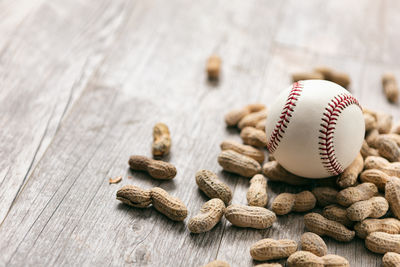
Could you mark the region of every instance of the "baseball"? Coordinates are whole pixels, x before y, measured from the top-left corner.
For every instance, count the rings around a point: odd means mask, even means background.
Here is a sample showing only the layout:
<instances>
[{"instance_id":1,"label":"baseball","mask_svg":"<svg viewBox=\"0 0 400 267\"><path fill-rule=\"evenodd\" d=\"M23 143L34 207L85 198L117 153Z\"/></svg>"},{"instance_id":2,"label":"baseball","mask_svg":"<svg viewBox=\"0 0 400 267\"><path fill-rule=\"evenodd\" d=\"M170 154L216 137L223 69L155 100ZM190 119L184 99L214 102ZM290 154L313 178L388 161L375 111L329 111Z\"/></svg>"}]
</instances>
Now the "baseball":
<instances>
[{"instance_id":1,"label":"baseball","mask_svg":"<svg viewBox=\"0 0 400 267\"><path fill-rule=\"evenodd\" d=\"M365 126L361 107L357 100L347 90L335 83L323 80L307 80L296 82L280 94L270 109L266 124L266 132L268 139L268 149L285 169L299 176L310 178L323 178L340 174L347 167L351 164L359 152L364 138Z\"/></svg>"}]
</instances>

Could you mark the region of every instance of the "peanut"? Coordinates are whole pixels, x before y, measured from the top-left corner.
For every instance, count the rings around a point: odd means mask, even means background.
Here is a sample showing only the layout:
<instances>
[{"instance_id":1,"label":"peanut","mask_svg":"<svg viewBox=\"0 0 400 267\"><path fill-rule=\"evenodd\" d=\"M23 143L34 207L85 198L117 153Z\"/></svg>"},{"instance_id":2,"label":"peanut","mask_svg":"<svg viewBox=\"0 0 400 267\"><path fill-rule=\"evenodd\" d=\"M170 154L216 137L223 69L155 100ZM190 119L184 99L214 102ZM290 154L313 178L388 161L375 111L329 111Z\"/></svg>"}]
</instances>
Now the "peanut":
<instances>
[{"instance_id":1,"label":"peanut","mask_svg":"<svg viewBox=\"0 0 400 267\"><path fill-rule=\"evenodd\" d=\"M393 119L392 115L391 115L384 113L377 113L377 124L378 130L380 134L385 134L389 133L392 127L392 119Z\"/></svg>"},{"instance_id":2,"label":"peanut","mask_svg":"<svg viewBox=\"0 0 400 267\"><path fill-rule=\"evenodd\" d=\"M372 183L376 185L379 190L384 191L386 183L391 179L394 178L396 179L396 177L390 176L388 175L384 172L377 169L370 169L363 171L360 175L360 181L364 183Z\"/></svg>"},{"instance_id":3,"label":"peanut","mask_svg":"<svg viewBox=\"0 0 400 267\"><path fill-rule=\"evenodd\" d=\"M378 196L377 197L373 197L367 200L360 201L353 204L347 209L347 216L350 220L355 221L361 221L369 217L374 218L379 218L386 214L389 208L388 201L384 197Z\"/></svg>"},{"instance_id":4,"label":"peanut","mask_svg":"<svg viewBox=\"0 0 400 267\"><path fill-rule=\"evenodd\" d=\"M289 267L322 267L349 267L350 265L348 261L343 257L336 255L330 254L320 257L310 252L306 251L297 251L289 257L287 262Z\"/></svg>"},{"instance_id":5,"label":"peanut","mask_svg":"<svg viewBox=\"0 0 400 267\"><path fill-rule=\"evenodd\" d=\"M323 256L327 254L327 247L325 243L321 237L314 233L310 232L305 232L301 237L301 242L300 240L301 245L301 249L305 251L308 251L318 256Z\"/></svg>"},{"instance_id":6,"label":"peanut","mask_svg":"<svg viewBox=\"0 0 400 267\"><path fill-rule=\"evenodd\" d=\"M172 220L177 221L183 221L187 216L188 211L185 205L182 201L177 198L170 195L163 189L158 187L156 187L151 190L151 197L154 208Z\"/></svg>"},{"instance_id":7,"label":"peanut","mask_svg":"<svg viewBox=\"0 0 400 267\"><path fill-rule=\"evenodd\" d=\"M221 143L220 147L222 151L227 150L232 150L241 154L249 157L254 159L261 164L263 163L264 159L264 152L258 149L248 145L244 145L234 141L233 141L228 140Z\"/></svg>"},{"instance_id":8,"label":"peanut","mask_svg":"<svg viewBox=\"0 0 400 267\"><path fill-rule=\"evenodd\" d=\"M276 182L282 182L293 185L307 185L313 182L309 179L303 178L295 175L285 170L282 166L277 163L277 161L271 161L264 164L263 167L262 171L265 176L270 180Z\"/></svg>"},{"instance_id":9,"label":"peanut","mask_svg":"<svg viewBox=\"0 0 400 267\"><path fill-rule=\"evenodd\" d=\"M379 156L379 153L377 149L370 147L366 141L364 139L360 152L364 159L365 158L369 156Z\"/></svg>"},{"instance_id":10,"label":"peanut","mask_svg":"<svg viewBox=\"0 0 400 267\"><path fill-rule=\"evenodd\" d=\"M385 232L391 234L400 234L400 221L396 219L392 218L385 218L383 219L366 219L358 223L354 226L354 230L356 231L357 236L363 239L365 239L370 233L375 232Z\"/></svg>"},{"instance_id":11,"label":"peanut","mask_svg":"<svg viewBox=\"0 0 400 267\"><path fill-rule=\"evenodd\" d=\"M228 185L227 185L218 179L218 176L214 173L210 171L206 170L201 170L197 172L195 176L196 182L200 190L204 192L209 198L218 198L222 200L225 204L227 204L231 201L232 197L232 192Z\"/></svg>"},{"instance_id":12,"label":"peanut","mask_svg":"<svg viewBox=\"0 0 400 267\"><path fill-rule=\"evenodd\" d=\"M265 177L261 174L256 174L250 181L250 185L249 189L246 194L248 205L253 206L257 206L262 207L266 206L267 202L268 202L267 187L267 181Z\"/></svg>"},{"instance_id":13,"label":"peanut","mask_svg":"<svg viewBox=\"0 0 400 267\"><path fill-rule=\"evenodd\" d=\"M392 126L392 128L391 132L395 134L400 135L400 121L399 121L397 122L396 123L396 124Z\"/></svg>"},{"instance_id":14,"label":"peanut","mask_svg":"<svg viewBox=\"0 0 400 267\"><path fill-rule=\"evenodd\" d=\"M152 152L153 156L163 156L168 154L170 150L171 144L171 139L169 130L167 125L163 123L158 123L154 126L153 131L153 137Z\"/></svg>"},{"instance_id":15,"label":"peanut","mask_svg":"<svg viewBox=\"0 0 400 267\"><path fill-rule=\"evenodd\" d=\"M230 267L230 266L227 262L219 260L215 260L203 266L204 267Z\"/></svg>"},{"instance_id":16,"label":"peanut","mask_svg":"<svg viewBox=\"0 0 400 267\"><path fill-rule=\"evenodd\" d=\"M310 210L314 208L316 203L316 199L314 195L309 191L304 191L297 194L285 193L279 194L274 200L272 204L272 210L278 215L282 215L290 213L292 211L298 212L302 212Z\"/></svg>"},{"instance_id":17,"label":"peanut","mask_svg":"<svg viewBox=\"0 0 400 267\"><path fill-rule=\"evenodd\" d=\"M320 207L324 207L328 205L336 203L336 196L338 192L337 190L331 187L317 187L312 190L312 192L317 199L317 203Z\"/></svg>"},{"instance_id":18,"label":"peanut","mask_svg":"<svg viewBox=\"0 0 400 267\"><path fill-rule=\"evenodd\" d=\"M389 202L392 213L399 219L400 219L400 179L394 178L396 179L391 179L386 183L385 190L385 197L388 202Z\"/></svg>"},{"instance_id":19,"label":"peanut","mask_svg":"<svg viewBox=\"0 0 400 267\"><path fill-rule=\"evenodd\" d=\"M363 169L363 162L364 164L363 158L360 153L359 153L353 162L346 168L342 174L340 174L337 180L337 184L341 187L344 188L352 186L357 182L357 178Z\"/></svg>"},{"instance_id":20,"label":"peanut","mask_svg":"<svg viewBox=\"0 0 400 267\"><path fill-rule=\"evenodd\" d=\"M242 139L244 144L245 144L257 147L266 147L267 143L267 137L265 132L261 130L259 130L253 127L246 127L244 128L243 128L240 134L240 136Z\"/></svg>"},{"instance_id":21,"label":"peanut","mask_svg":"<svg viewBox=\"0 0 400 267\"><path fill-rule=\"evenodd\" d=\"M322 214L324 217L330 220L338 222L346 226L347 227L352 227L354 223L347 218L347 213L346 209L334 204L333 205L329 205L324 208Z\"/></svg>"},{"instance_id":22,"label":"peanut","mask_svg":"<svg viewBox=\"0 0 400 267\"><path fill-rule=\"evenodd\" d=\"M225 208L224 202L218 198L213 198L205 203L200 210L200 214L196 215L190 219L188 225L188 229L193 233L201 233L209 231L220 221L223 215Z\"/></svg>"},{"instance_id":23,"label":"peanut","mask_svg":"<svg viewBox=\"0 0 400 267\"><path fill-rule=\"evenodd\" d=\"M383 232L373 232L367 236L365 240L365 244L368 249L373 252L377 253L384 254L387 252L393 252L400 253L400 235L398 234L391 234Z\"/></svg>"},{"instance_id":24,"label":"peanut","mask_svg":"<svg viewBox=\"0 0 400 267\"><path fill-rule=\"evenodd\" d=\"M259 264L254 267L282 267L282 265L278 263L265 263L263 264Z\"/></svg>"},{"instance_id":25,"label":"peanut","mask_svg":"<svg viewBox=\"0 0 400 267\"><path fill-rule=\"evenodd\" d=\"M116 195L116 199L119 200L125 204L135 207L141 208L145 208L149 206L152 202L151 197L150 190L145 190L133 185L125 185L117 191Z\"/></svg>"},{"instance_id":26,"label":"peanut","mask_svg":"<svg viewBox=\"0 0 400 267\"><path fill-rule=\"evenodd\" d=\"M225 213L226 219L234 225L240 227L246 227L258 229L265 229L271 227L276 220L276 216L273 212L262 207L251 206L247 206L243 205L234 204L227 207Z\"/></svg>"},{"instance_id":27,"label":"peanut","mask_svg":"<svg viewBox=\"0 0 400 267\"><path fill-rule=\"evenodd\" d=\"M378 194L378 190L375 184L371 183L363 183L353 187L349 187L338 192L337 197L336 195L337 203L339 204L346 207L351 205L356 202L364 200L367 200L374 196Z\"/></svg>"},{"instance_id":28,"label":"peanut","mask_svg":"<svg viewBox=\"0 0 400 267\"><path fill-rule=\"evenodd\" d=\"M236 126L241 119L245 116L253 112L257 112L262 110L266 108L263 104L253 103L255 104L250 104L240 109L236 109L232 110L225 115L225 121L228 127L229 126Z\"/></svg>"},{"instance_id":29,"label":"peanut","mask_svg":"<svg viewBox=\"0 0 400 267\"><path fill-rule=\"evenodd\" d=\"M261 167L259 163L254 159L244 155L238 153L232 150L226 150L222 151L218 157L218 162L222 168L226 171L238 174L245 177L251 177L256 174L261 172Z\"/></svg>"},{"instance_id":30,"label":"peanut","mask_svg":"<svg viewBox=\"0 0 400 267\"><path fill-rule=\"evenodd\" d=\"M373 148L377 148L376 141L379 136L379 132L378 129L375 129L371 130L366 133L365 140L369 146L369 147Z\"/></svg>"},{"instance_id":31,"label":"peanut","mask_svg":"<svg viewBox=\"0 0 400 267\"><path fill-rule=\"evenodd\" d=\"M246 127L255 127L259 121L264 120L267 118L267 109L263 109L257 112L253 112L249 114L244 116L238 123L238 128L241 129L245 128Z\"/></svg>"},{"instance_id":32,"label":"peanut","mask_svg":"<svg viewBox=\"0 0 400 267\"><path fill-rule=\"evenodd\" d=\"M377 128L377 123L376 118L372 115L368 113L367 113L363 114L363 115L365 123L365 131L369 131Z\"/></svg>"},{"instance_id":33,"label":"peanut","mask_svg":"<svg viewBox=\"0 0 400 267\"><path fill-rule=\"evenodd\" d=\"M255 124L255 128L261 130L265 132L266 120L267 119L263 119L259 121L258 121L256 125Z\"/></svg>"},{"instance_id":34,"label":"peanut","mask_svg":"<svg viewBox=\"0 0 400 267\"><path fill-rule=\"evenodd\" d=\"M347 242L351 241L355 237L355 232L348 229L343 225L338 222L327 219L321 215L317 213L309 213L304 216L304 221L305 225L308 230L321 236L328 236L338 241Z\"/></svg>"},{"instance_id":35,"label":"peanut","mask_svg":"<svg viewBox=\"0 0 400 267\"><path fill-rule=\"evenodd\" d=\"M345 88L349 88L348 87L350 83L350 78L348 74L341 72L336 71L328 67L322 66L314 69L314 71L322 74L325 80L328 80L336 83L340 85Z\"/></svg>"},{"instance_id":36,"label":"peanut","mask_svg":"<svg viewBox=\"0 0 400 267\"><path fill-rule=\"evenodd\" d=\"M383 267L396 267L400 266L400 254L393 252L388 252L383 256L382 261Z\"/></svg>"},{"instance_id":37,"label":"peanut","mask_svg":"<svg viewBox=\"0 0 400 267\"><path fill-rule=\"evenodd\" d=\"M382 137L391 139L393 141L399 146L400 146L400 134L392 133L388 133L390 134L383 134L378 137L378 140Z\"/></svg>"},{"instance_id":38,"label":"peanut","mask_svg":"<svg viewBox=\"0 0 400 267\"><path fill-rule=\"evenodd\" d=\"M381 156L392 162L400 161L400 149L396 142L389 137L381 135L377 140L378 151Z\"/></svg>"},{"instance_id":39,"label":"peanut","mask_svg":"<svg viewBox=\"0 0 400 267\"><path fill-rule=\"evenodd\" d=\"M391 176L393 176L400 177L400 162L397 162L391 163L387 160L381 157L370 156L365 159L364 166L365 169L377 169L382 171Z\"/></svg>"},{"instance_id":40,"label":"peanut","mask_svg":"<svg viewBox=\"0 0 400 267\"><path fill-rule=\"evenodd\" d=\"M260 240L252 245L250 249L250 253L252 258L259 261L270 260L280 259L287 258L297 250L297 242L288 239L276 240L268 238Z\"/></svg>"},{"instance_id":41,"label":"peanut","mask_svg":"<svg viewBox=\"0 0 400 267\"><path fill-rule=\"evenodd\" d=\"M208 75L208 79L211 80L218 80L220 75L221 63L221 59L220 57L216 55L213 55L209 57L207 62L206 69Z\"/></svg>"},{"instance_id":42,"label":"peanut","mask_svg":"<svg viewBox=\"0 0 400 267\"><path fill-rule=\"evenodd\" d=\"M386 97L388 101L392 103L396 103L398 102L399 94L399 90L397 84L397 82L393 74L389 73L387 73L382 76L382 80L383 90Z\"/></svg>"},{"instance_id":43,"label":"peanut","mask_svg":"<svg viewBox=\"0 0 400 267\"><path fill-rule=\"evenodd\" d=\"M128 163L129 163L131 169L134 170L144 171L148 173L151 177L158 179L162 179L167 180L173 179L176 175L177 171L175 167L171 164L163 161L151 159L144 156L140 156L134 155L135 156L131 156Z\"/></svg>"},{"instance_id":44,"label":"peanut","mask_svg":"<svg viewBox=\"0 0 400 267\"><path fill-rule=\"evenodd\" d=\"M295 82L302 80L306 80L317 79L319 80L324 79L323 75L321 73L315 72L297 72L292 74L292 81Z\"/></svg>"}]
</instances>

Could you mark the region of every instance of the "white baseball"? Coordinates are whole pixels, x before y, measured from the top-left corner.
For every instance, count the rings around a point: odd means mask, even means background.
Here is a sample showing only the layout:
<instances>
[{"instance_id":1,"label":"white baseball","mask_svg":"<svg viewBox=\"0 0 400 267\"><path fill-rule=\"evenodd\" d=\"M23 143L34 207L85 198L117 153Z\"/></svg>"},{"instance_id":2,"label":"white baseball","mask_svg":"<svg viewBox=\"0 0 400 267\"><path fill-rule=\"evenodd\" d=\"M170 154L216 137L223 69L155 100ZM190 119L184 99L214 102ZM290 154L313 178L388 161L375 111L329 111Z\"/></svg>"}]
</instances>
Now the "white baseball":
<instances>
[{"instance_id":1,"label":"white baseball","mask_svg":"<svg viewBox=\"0 0 400 267\"><path fill-rule=\"evenodd\" d=\"M308 80L295 83L279 95L276 101L270 108L266 124L266 132L268 139L268 149L285 169L297 175L309 178L322 178L337 175L350 165L359 152L364 138L365 128L362 110L357 100L344 88L332 82L321 80Z\"/></svg>"}]
</instances>

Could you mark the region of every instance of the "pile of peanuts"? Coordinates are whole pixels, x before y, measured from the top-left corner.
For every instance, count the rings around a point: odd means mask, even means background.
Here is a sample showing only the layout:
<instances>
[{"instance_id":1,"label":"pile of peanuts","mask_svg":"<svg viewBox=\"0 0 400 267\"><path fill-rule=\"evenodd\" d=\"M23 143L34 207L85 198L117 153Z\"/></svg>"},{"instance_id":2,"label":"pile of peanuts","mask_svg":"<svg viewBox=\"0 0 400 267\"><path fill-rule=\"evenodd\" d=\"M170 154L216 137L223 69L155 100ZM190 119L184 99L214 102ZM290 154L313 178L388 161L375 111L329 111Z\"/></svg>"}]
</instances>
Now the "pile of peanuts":
<instances>
[{"instance_id":1,"label":"pile of peanuts","mask_svg":"<svg viewBox=\"0 0 400 267\"><path fill-rule=\"evenodd\" d=\"M299 177L287 171L270 155L266 164L263 150L266 146L267 140L265 129L267 110L263 104L252 104L230 111L225 116L226 126L239 128L243 144L229 140L223 141L220 146L221 151L218 157L218 163L225 171L250 178L250 184L246 196L248 205L231 204L232 190L211 170L199 170L195 175L195 181L198 187L210 200L204 203L197 215L190 218L187 225L190 232L198 234L212 230L224 217L233 225L246 228L263 229L271 227L279 216L283 216L292 212L310 212L304 215L304 223L307 230L301 237L299 246L295 240L284 239L278 240L267 238L254 243L250 248L250 256L257 261L266 261L287 259L288 266L350 266L346 259L338 255L328 254L328 249L321 236L326 236L341 242L350 242L357 236L365 240L365 247L375 253L383 254L383 266L400 266L400 124L392 125L392 116L387 114L366 109L363 110L366 128L365 139L359 154L351 165L339 176L316 180ZM138 208L146 208L153 204L155 209L175 221L182 221L188 216L188 210L184 203L160 188L144 189L131 185L126 185L117 191L117 199L125 204ZM170 163L143 156L135 155L129 158L129 166L134 171L144 171L156 179L174 179L178 170ZM161 122L154 126L152 150L154 157L159 158L168 154L171 146L171 139L168 127ZM269 181L309 187L309 189L296 194L288 193L279 194L272 201L270 210L266 208L269 200L267 192L267 177ZM217 260L204 266L230 266L226 262ZM282 266L278 263L265 263L257 266ZM317 206L323 210L319 213L311 211Z\"/></svg>"}]
</instances>

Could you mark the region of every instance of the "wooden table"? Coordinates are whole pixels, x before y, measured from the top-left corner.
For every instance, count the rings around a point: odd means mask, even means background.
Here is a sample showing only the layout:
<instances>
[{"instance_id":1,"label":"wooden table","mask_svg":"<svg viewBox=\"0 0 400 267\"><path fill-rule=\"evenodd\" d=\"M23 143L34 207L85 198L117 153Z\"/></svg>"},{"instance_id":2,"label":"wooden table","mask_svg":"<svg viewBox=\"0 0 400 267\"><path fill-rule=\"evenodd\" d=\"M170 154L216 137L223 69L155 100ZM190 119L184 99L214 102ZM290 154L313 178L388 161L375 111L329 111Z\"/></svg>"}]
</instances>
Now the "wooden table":
<instances>
[{"instance_id":1,"label":"wooden table","mask_svg":"<svg viewBox=\"0 0 400 267\"><path fill-rule=\"evenodd\" d=\"M115 199L115 193L122 185L133 184L146 188L160 186L187 204L190 216L194 215L207 199L197 188L194 177L196 171L203 169L215 171L234 191L233 203L245 204L248 179L222 172L216 160L220 142L228 138L239 140L238 131L226 129L222 116L229 110L253 102L262 102L269 105L280 91L290 85L290 72L308 70L318 65L326 65L350 73L352 80L351 90L363 106L388 112L400 119L399 105L389 105L382 93L380 78L384 71L393 71L399 79L400 2L395 0L266 1L244 0L217 1L109 0L52 0L2 0L0 4L0 243L0 266L29 266L86 265L107 266L199 266L215 259L227 260L232 266L251 266L255 264L249 254L249 246L263 237L298 239L305 230L301 214L282 215L272 228L263 231L232 227L225 219L210 232L199 235L189 234L185 223L172 222L152 208L142 210L124 206ZM177 166L178 174L174 180L165 182L155 180L142 173L133 173L128 169L127 160L131 154L150 155L153 125L159 121L167 123L172 133L173 149L167 160ZM345 245L325 237L330 253L342 255L354 266L380 266L382 256L368 252L360 239ZM206 58L213 53L219 54L223 60L223 74L219 85L208 84L204 71ZM269 183L270 200L279 192L298 192L300 188ZM123 181L117 185L108 185L108 178L123 175Z\"/></svg>"}]
</instances>

